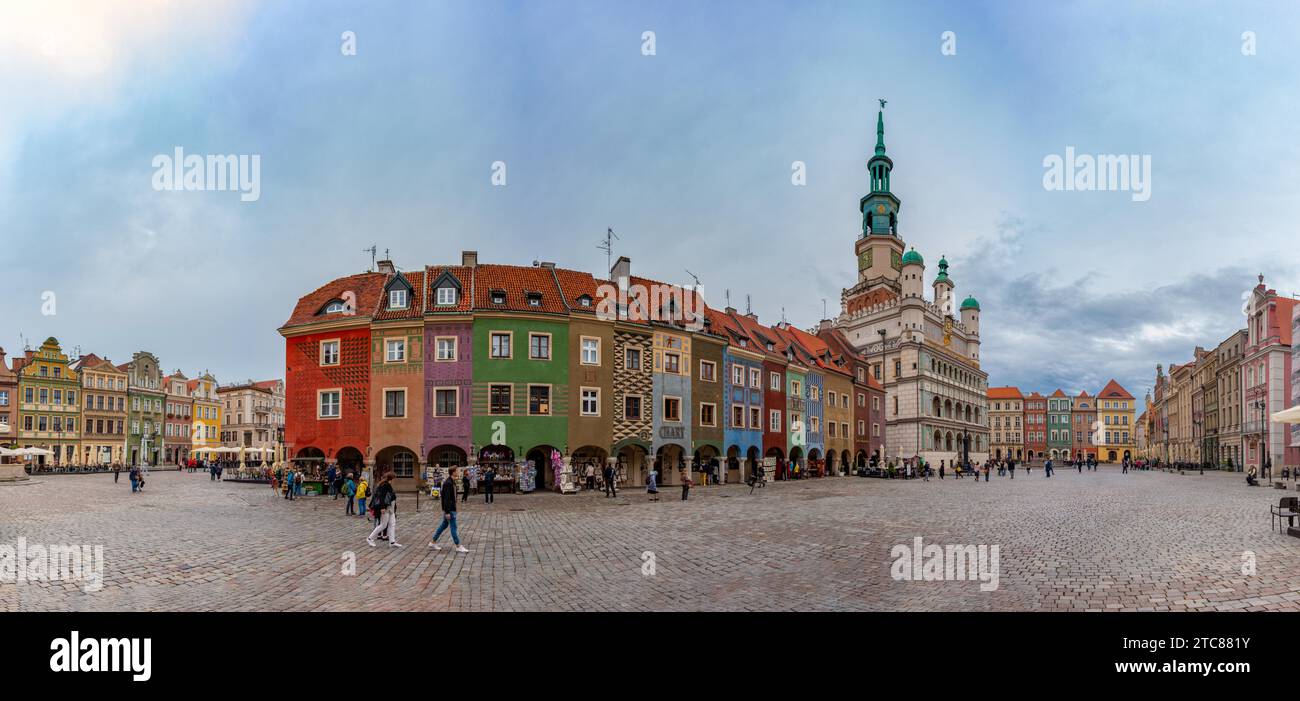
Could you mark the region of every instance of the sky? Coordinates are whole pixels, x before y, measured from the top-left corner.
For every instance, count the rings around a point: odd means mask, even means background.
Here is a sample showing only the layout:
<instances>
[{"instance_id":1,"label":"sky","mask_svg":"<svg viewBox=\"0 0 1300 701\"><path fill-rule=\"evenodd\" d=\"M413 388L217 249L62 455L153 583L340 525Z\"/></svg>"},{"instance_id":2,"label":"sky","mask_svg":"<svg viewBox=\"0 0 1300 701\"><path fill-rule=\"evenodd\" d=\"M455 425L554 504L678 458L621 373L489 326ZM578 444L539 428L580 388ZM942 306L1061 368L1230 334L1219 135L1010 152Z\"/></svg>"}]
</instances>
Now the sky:
<instances>
[{"instance_id":1,"label":"sky","mask_svg":"<svg viewBox=\"0 0 1300 701\"><path fill-rule=\"evenodd\" d=\"M477 249L480 261L529 265L535 259L600 274L607 258L596 246L609 226L636 274L685 285L696 274L711 305L743 307L746 296L763 320L812 327L856 279L854 247L881 97L902 237L933 265L946 255L959 299L973 294L982 305L982 360L991 385L1096 393L1112 376L1139 398L1152 385L1155 364L1182 363L1242 327L1241 298L1260 274L1283 295L1300 294L1297 185L1300 178L1300 6L1289 3L1111 2L274 2L150 0L116 3L49 1L0 5L0 345L12 354L53 334L67 347L125 362L135 350L151 350L168 370L211 371L222 383L283 376L284 342L277 332L300 297L331 279L368 269L372 244L404 270L459 261L460 250ZM1127 191L1058 191L1044 188L1045 157L1076 153L1149 156L1150 198L1139 202ZM260 165L258 198L245 202L238 191L157 190L155 156L183 153L256 156ZM792 183L793 163L804 163L806 184Z\"/></svg>"}]
</instances>

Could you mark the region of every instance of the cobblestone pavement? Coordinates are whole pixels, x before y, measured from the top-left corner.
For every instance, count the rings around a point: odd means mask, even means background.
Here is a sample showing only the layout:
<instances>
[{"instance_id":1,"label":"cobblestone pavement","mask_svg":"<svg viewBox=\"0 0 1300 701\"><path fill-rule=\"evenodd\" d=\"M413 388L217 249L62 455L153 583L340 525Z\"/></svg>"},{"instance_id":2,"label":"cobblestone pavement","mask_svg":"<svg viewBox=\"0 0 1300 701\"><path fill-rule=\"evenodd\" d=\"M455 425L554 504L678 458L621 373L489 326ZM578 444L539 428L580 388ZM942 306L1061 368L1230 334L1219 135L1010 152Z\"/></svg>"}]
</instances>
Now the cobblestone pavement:
<instances>
[{"instance_id":1,"label":"cobblestone pavement","mask_svg":"<svg viewBox=\"0 0 1300 701\"><path fill-rule=\"evenodd\" d=\"M1014 479L906 481L840 478L774 484L753 493L741 485L695 488L686 504L669 488L659 503L648 503L642 491L624 491L616 500L593 494L499 496L491 507L475 496L460 510L460 533L470 553L432 552L426 545L439 516L435 504L403 494L398 502L398 535L405 548L367 547L367 522L344 516L344 502L316 496L287 503L266 486L211 482L205 474L154 473L146 493L131 494L126 478L114 485L111 475L51 476L29 486L0 486L0 544L103 544L104 587L89 593L73 582L0 583L0 610L736 610L1300 610L1300 540L1269 530L1268 507L1287 492L1249 487L1232 474L1123 473L1107 466L1092 474L1063 469L1049 480L1038 470ZM997 591L982 592L978 581L910 582L891 578L891 548L920 536L928 544L999 545L1000 580ZM1255 574L1242 574L1247 552L1254 553ZM643 574L645 552L654 553L654 574ZM355 556L355 576L343 573Z\"/></svg>"}]
</instances>

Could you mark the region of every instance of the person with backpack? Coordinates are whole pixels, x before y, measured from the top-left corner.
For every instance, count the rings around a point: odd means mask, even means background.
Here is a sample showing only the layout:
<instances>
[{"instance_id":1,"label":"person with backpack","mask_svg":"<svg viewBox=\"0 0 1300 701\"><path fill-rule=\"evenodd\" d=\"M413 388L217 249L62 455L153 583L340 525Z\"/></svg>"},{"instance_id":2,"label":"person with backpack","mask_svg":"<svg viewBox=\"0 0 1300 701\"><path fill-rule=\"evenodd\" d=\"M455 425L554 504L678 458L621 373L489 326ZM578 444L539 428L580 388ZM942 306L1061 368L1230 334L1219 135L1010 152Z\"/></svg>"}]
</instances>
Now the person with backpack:
<instances>
[{"instance_id":1,"label":"person with backpack","mask_svg":"<svg viewBox=\"0 0 1300 701\"><path fill-rule=\"evenodd\" d=\"M452 467L450 473L443 481L440 486L440 503L443 514L442 520L432 536L429 547L434 550L442 550L441 546L437 542L444 530L450 528L452 540L458 553L468 553L469 551L461 544L458 533L456 517L456 502L454 474L458 469L464 474L463 468Z\"/></svg>"},{"instance_id":2,"label":"person with backpack","mask_svg":"<svg viewBox=\"0 0 1300 701\"><path fill-rule=\"evenodd\" d=\"M356 515L355 502L355 496L357 492L357 487L352 478L351 473L348 473L342 487L342 491L345 496L347 501L345 515Z\"/></svg>"},{"instance_id":3,"label":"person with backpack","mask_svg":"<svg viewBox=\"0 0 1300 701\"><path fill-rule=\"evenodd\" d=\"M364 475L356 488L356 495L358 502L357 514L362 517L368 519L366 504L368 489L368 485Z\"/></svg>"},{"instance_id":4,"label":"person with backpack","mask_svg":"<svg viewBox=\"0 0 1300 701\"><path fill-rule=\"evenodd\" d=\"M376 513L378 523L367 539L368 544L372 547L376 547L375 538L385 532L391 547L403 547L397 541L395 533L396 525L395 510L396 494L391 484L392 472L384 474L375 490L372 507Z\"/></svg>"}]
</instances>

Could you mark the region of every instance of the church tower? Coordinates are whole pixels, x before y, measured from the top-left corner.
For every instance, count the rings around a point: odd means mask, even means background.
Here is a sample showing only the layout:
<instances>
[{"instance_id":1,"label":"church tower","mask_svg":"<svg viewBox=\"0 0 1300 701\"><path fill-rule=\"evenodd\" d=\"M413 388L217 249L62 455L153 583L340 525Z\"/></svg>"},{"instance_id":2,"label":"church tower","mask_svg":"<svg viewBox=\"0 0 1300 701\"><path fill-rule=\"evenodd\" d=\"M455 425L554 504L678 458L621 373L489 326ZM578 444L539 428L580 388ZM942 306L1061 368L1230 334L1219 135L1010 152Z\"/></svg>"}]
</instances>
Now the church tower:
<instances>
[{"instance_id":1,"label":"church tower","mask_svg":"<svg viewBox=\"0 0 1300 701\"><path fill-rule=\"evenodd\" d=\"M874 154L866 163L870 178L870 191L860 199L862 230L854 248L858 259L858 282L882 283L893 291L895 297L900 295L899 283L904 245L898 234L898 214L901 202L890 190L890 180L893 162L885 153L883 111L886 101L881 99L876 128L877 138Z\"/></svg>"}]
</instances>

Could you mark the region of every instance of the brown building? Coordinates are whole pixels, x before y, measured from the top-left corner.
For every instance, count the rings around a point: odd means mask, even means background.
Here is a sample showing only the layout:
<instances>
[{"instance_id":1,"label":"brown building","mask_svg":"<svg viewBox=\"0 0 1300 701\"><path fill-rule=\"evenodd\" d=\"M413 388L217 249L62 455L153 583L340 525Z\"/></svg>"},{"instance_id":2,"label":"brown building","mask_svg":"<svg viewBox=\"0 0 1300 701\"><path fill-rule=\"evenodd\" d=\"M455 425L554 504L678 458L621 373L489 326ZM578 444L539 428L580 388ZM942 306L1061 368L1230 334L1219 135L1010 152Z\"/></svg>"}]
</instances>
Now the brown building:
<instances>
[{"instance_id":1,"label":"brown building","mask_svg":"<svg viewBox=\"0 0 1300 701\"><path fill-rule=\"evenodd\" d=\"M569 403L568 420L568 454L572 456L573 470L580 483L588 465L592 466L596 475L600 475L610 456L611 444L610 437L614 435L615 337L613 320L602 320L597 317L598 281L590 274L566 269L550 268L570 315L568 330L570 395L575 399Z\"/></svg>"},{"instance_id":2,"label":"brown building","mask_svg":"<svg viewBox=\"0 0 1300 701\"><path fill-rule=\"evenodd\" d=\"M711 328L706 315L703 330L695 334L693 341L695 366L692 379L692 398L695 404L691 434L694 453L694 468L698 475L695 479L703 479L703 468L713 459L718 459L720 473L724 439L724 412L726 408L723 375L725 369L724 358L725 339Z\"/></svg>"},{"instance_id":3,"label":"brown building","mask_svg":"<svg viewBox=\"0 0 1300 701\"><path fill-rule=\"evenodd\" d=\"M189 387L189 379L179 370L163 379L163 385L165 394L164 401L164 458L165 464L185 465L191 457L193 426L192 412L193 403Z\"/></svg>"},{"instance_id":4,"label":"brown building","mask_svg":"<svg viewBox=\"0 0 1300 701\"><path fill-rule=\"evenodd\" d=\"M77 373L82 388L81 433L81 463L87 465L125 464L127 409L127 373L109 361L94 354L80 356L69 368Z\"/></svg>"},{"instance_id":5,"label":"brown building","mask_svg":"<svg viewBox=\"0 0 1300 701\"><path fill-rule=\"evenodd\" d=\"M379 261L379 272L385 275L382 291L372 315L371 329L370 406L374 408L370 416L370 444L366 447L365 460L375 477L391 470L394 474L393 487L400 491L414 491L422 477L419 457L426 452L423 443L425 403L424 362L424 292L427 288L424 268L410 276L396 270L391 261Z\"/></svg>"}]
</instances>

